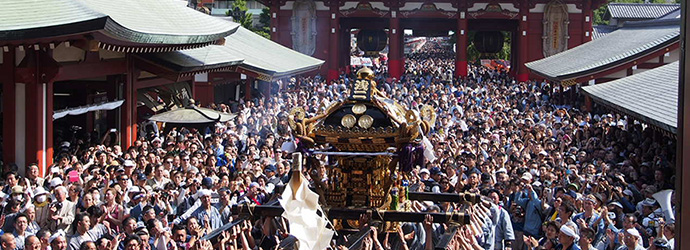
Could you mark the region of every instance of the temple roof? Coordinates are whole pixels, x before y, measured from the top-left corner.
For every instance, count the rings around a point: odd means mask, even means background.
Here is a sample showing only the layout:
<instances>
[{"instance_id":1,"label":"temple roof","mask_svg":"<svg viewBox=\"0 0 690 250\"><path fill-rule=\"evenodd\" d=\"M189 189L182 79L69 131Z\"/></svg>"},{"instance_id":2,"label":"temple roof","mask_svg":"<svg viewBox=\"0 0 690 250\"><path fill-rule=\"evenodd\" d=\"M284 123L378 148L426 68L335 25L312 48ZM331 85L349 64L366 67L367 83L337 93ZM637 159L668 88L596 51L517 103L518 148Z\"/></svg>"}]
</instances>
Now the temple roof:
<instances>
[{"instance_id":1,"label":"temple roof","mask_svg":"<svg viewBox=\"0 0 690 250\"><path fill-rule=\"evenodd\" d=\"M243 27L239 27L236 33L226 37L226 45L233 55L244 59L240 67L259 73L271 76L273 78L295 75L318 69L325 61L305 55L263 37Z\"/></svg>"},{"instance_id":2,"label":"temple roof","mask_svg":"<svg viewBox=\"0 0 690 250\"><path fill-rule=\"evenodd\" d=\"M595 40L600 38L618 29L618 27L617 26L609 25L595 25L594 27L593 25L592 39Z\"/></svg>"},{"instance_id":3,"label":"temple roof","mask_svg":"<svg viewBox=\"0 0 690 250\"><path fill-rule=\"evenodd\" d=\"M605 20L614 19L655 19L660 17L672 11L676 10L680 8L680 4L663 4L641 3L609 3L607 11L604 17Z\"/></svg>"},{"instance_id":4,"label":"temple roof","mask_svg":"<svg viewBox=\"0 0 690 250\"><path fill-rule=\"evenodd\" d=\"M155 53L148 53L137 55L140 57L151 61L176 72L190 72L199 73L215 69L221 69L240 64L243 60L243 58L236 56L228 47L219 45L211 45L201 48L169 52Z\"/></svg>"},{"instance_id":5,"label":"temple roof","mask_svg":"<svg viewBox=\"0 0 690 250\"><path fill-rule=\"evenodd\" d=\"M533 72L552 80L563 81L589 75L610 69L618 65L632 61L648 54L662 49L679 41L680 31L680 23L678 19L658 20L625 23L623 27L600 38L583 44L552 56L525 64Z\"/></svg>"},{"instance_id":6,"label":"temple roof","mask_svg":"<svg viewBox=\"0 0 690 250\"><path fill-rule=\"evenodd\" d=\"M606 83L582 87L583 91L595 101L607 107L629 115L644 122L655 126L675 134L677 130L678 102L679 62L675 62L667 65L656 68Z\"/></svg>"},{"instance_id":7,"label":"temple roof","mask_svg":"<svg viewBox=\"0 0 690 250\"><path fill-rule=\"evenodd\" d=\"M41 0L34 0L32 1L5 1L0 9L0 41L30 39L45 37L50 37L80 33L93 31L101 28L106 24L107 16L88 7L79 1Z\"/></svg>"},{"instance_id":8,"label":"temple roof","mask_svg":"<svg viewBox=\"0 0 690 250\"><path fill-rule=\"evenodd\" d=\"M33 0L31 1L10 1L0 8L0 39L5 41L44 38L92 32L98 32L103 35L99 40L110 40L109 43L134 43L150 45L170 45L211 43L233 33L239 25L210 16L170 1L158 0Z\"/></svg>"}]
</instances>

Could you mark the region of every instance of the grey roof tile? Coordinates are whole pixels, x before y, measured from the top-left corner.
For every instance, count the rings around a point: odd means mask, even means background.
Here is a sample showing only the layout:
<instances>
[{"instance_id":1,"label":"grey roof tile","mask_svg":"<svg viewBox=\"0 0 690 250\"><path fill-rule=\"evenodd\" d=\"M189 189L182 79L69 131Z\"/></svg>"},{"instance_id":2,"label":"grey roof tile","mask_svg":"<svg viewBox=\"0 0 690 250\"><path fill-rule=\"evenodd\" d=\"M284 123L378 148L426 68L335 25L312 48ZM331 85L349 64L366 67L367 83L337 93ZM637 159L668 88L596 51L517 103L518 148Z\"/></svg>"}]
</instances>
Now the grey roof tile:
<instances>
[{"instance_id":1,"label":"grey roof tile","mask_svg":"<svg viewBox=\"0 0 690 250\"><path fill-rule=\"evenodd\" d=\"M276 77L298 74L316 69L322 65L324 61L300 53L258 35L253 32L241 27L234 33L226 38L226 46L233 52L231 54L244 58L242 66L250 70L253 70Z\"/></svg>"},{"instance_id":2,"label":"grey roof tile","mask_svg":"<svg viewBox=\"0 0 690 250\"><path fill-rule=\"evenodd\" d=\"M32 0L30 1L4 1L3 6L0 10L0 41L20 40L60 36L90 32L102 32L107 36L119 41L144 44L197 44L213 42L233 33L239 25L235 23L212 17L169 0Z\"/></svg>"},{"instance_id":3,"label":"grey roof tile","mask_svg":"<svg viewBox=\"0 0 690 250\"><path fill-rule=\"evenodd\" d=\"M594 27L593 25L592 39L595 40L600 38L618 29L618 27L617 26L609 25L595 25Z\"/></svg>"},{"instance_id":4,"label":"grey roof tile","mask_svg":"<svg viewBox=\"0 0 690 250\"><path fill-rule=\"evenodd\" d=\"M658 127L675 134L677 130L679 67L679 61L624 78L609 82L590 86L586 86L582 88L585 93L593 98L595 102L599 103L609 108L614 109L632 116L644 122Z\"/></svg>"},{"instance_id":5,"label":"grey roof tile","mask_svg":"<svg viewBox=\"0 0 690 250\"><path fill-rule=\"evenodd\" d=\"M187 72L200 71L237 65L241 63L243 59L233 54L233 51L228 47L220 45L210 45L205 47L194 49L169 52L142 54L137 56L147 59L163 66L176 72Z\"/></svg>"},{"instance_id":6,"label":"grey roof tile","mask_svg":"<svg viewBox=\"0 0 690 250\"><path fill-rule=\"evenodd\" d=\"M606 14L606 18L621 19L655 19L660 17L670 12L680 8L680 4L673 4L631 3L610 3L608 6L608 10Z\"/></svg>"},{"instance_id":7,"label":"grey roof tile","mask_svg":"<svg viewBox=\"0 0 690 250\"><path fill-rule=\"evenodd\" d=\"M122 39L139 43L156 44L185 44L204 43L214 41L233 33L239 25L235 23L216 18L168 0L78 0L90 8L109 16L109 21L105 28L105 32Z\"/></svg>"},{"instance_id":8,"label":"grey roof tile","mask_svg":"<svg viewBox=\"0 0 690 250\"><path fill-rule=\"evenodd\" d=\"M649 52L658 50L678 41L680 33L679 21L674 20L655 20L651 21L637 22L627 24L623 27L600 38L583 44L552 56L525 64L533 72L553 80L567 80L606 70L627 61L633 60Z\"/></svg>"},{"instance_id":9,"label":"grey roof tile","mask_svg":"<svg viewBox=\"0 0 690 250\"><path fill-rule=\"evenodd\" d=\"M0 7L0 41L5 40L16 40L65 35L96 30L103 27L107 18L105 14L93 10L77 1L67 0L63 1L51 0L33 0L31 1L3 1L2 9Z\"/></svg>"},{"instance_id":10,"label":"grey roof tile","mask_svg":"<svg viewBox=\"0 0 690 250\"><path fill-rule=\"evenodd\" d=\"M226 37L225 45L211 45L203 48L161 53L142 54L138 56L177 72L189 72L238 65L248 70L276 77L288 76L303 73L316 69L322 65L324 61L305 55L260 36L245 28L239 27L236 33Z\"/></svg>"}]
</instances>

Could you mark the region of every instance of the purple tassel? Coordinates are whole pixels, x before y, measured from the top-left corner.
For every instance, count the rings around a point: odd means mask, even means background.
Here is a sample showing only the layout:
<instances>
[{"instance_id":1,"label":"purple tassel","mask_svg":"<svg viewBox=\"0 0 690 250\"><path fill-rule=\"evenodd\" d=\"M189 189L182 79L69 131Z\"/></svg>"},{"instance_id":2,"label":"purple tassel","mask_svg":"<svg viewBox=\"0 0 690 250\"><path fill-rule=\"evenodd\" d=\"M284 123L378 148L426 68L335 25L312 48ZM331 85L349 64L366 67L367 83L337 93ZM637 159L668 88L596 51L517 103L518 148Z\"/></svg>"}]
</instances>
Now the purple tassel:
<instances>
[{"instance_id":1,"label":"purple tassel","mask_svg":"<svg viewBox=\"0 0 690 250\"><path fill-rule=\"evenodd\" d=\"M407 172L413 171L412 170L414 166L414 151L415 147L411 144L406 144L406 145L400 148L399 147L398 153L399 161L399 165L402 171Z\"/></svg>"},{"instance_id":2,"label":"purple tassel","mask_svg":"<svg viewBox=\"0 0 690 250\"><path fill-rule=\"evenodd\" d=\"M425 165L424 147L420 144L416 146L415 146L413 151L414 153L414 164L415 166L418 165L422 167L426 166Z\"/></svg>"}]
</instances>

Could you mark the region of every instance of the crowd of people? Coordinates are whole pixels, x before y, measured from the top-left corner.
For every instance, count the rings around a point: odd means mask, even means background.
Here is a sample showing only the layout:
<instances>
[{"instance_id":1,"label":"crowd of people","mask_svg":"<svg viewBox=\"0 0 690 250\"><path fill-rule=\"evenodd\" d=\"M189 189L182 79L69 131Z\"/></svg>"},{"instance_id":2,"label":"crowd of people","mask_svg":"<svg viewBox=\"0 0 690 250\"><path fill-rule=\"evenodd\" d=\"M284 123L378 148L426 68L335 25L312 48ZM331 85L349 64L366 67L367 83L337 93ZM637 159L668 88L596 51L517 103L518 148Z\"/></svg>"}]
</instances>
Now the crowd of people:
<instances>
[{"instance_id":1,"label":"crowd of people","mask_svg":"<svg viewBox=\"0 0 690 250\"><path fill-rule=\"evenodd\" d=\"M674 249L674 220L664 215L664 206L652 197L656 192L674 188L675 141L628 117L603 111L588 113L577 107L557 106L551 102L555 91L547 82L516 82L508 73L471 65L468 78L453 78L453 53L440 46L429 46L406 59L404 76L400 79L386 78L386 68L376 68L379 91L405 106L417 110L423 105L431 105L439 115L428 136L435 155L410 172L410 191L446 193L476 193L491 198L491 216L485 218L479 235L459 230L456 239L473 249L639 250ZM280 147L291 138L287 112L294 107L303 107L311 117L343 96L354 74L343 73L338 81L328 82L319 77L297 79L279 94L251 100L209 105L217 110L236 114L237 118L225 123L218 123L213 131L174 130L167 134L145 133L129 149L113 144L74 142L61 148L54 163L42 177L37 165L20 166L5 164L0 243L1 249L54 250L101 250L294 249L296 244L284 219L268 217L245 221L210 240L202 239L206 234L237 219L231 208L236 204L268 204L276 199L282 186L288 182L292 165L289 154ZM364 249L429 249L450 226L428 220L422 223L403 223L397 233L379 232L365 238ZM424 211L451 212L459 208L456 203L420 203Z\"/></svg>"}]
</instances>

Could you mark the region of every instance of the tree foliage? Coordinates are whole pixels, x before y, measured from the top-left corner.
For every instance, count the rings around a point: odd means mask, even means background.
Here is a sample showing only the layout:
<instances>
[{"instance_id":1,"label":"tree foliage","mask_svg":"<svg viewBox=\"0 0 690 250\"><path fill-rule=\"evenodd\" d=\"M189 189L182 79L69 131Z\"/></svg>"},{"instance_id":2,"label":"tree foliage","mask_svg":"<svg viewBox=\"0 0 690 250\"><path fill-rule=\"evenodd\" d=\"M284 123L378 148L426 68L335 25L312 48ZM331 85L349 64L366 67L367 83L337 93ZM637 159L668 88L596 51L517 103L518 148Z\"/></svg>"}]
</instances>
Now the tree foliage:
<instances>
[{"instance_id":1,"label":"tree foliage","mask_svg":"<svg viewBox=\"0 0 690 250\"><path fill-rule=\"evenodd\" d=\"M238 23L243 27L254 32L255 33L270 39L270 31L269 33L270 19L269 12L267 8L263 9L259 19L259 25L253 25L253 16L251 12L249 14L246 0L234 0L231 9L225 15L232 16L234 10L237 9L245 13L239 20L234 21Z\"/></svg>"}]
</instances>

